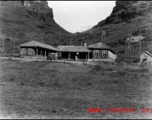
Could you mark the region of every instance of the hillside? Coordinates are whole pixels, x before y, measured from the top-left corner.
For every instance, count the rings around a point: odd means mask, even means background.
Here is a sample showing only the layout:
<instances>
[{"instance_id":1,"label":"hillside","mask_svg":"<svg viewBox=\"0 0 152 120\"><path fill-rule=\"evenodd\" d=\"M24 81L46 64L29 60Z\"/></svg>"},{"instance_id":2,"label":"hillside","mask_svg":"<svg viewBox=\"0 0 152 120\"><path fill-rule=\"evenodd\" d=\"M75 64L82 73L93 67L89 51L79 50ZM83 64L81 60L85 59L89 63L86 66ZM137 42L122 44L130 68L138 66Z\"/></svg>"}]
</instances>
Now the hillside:
<instances>
[{"instance_id":1,"label":"hillside","mask_svg":"<svg viewBox=\"0 0 152 120\"><path fill-rule=\"evenodd\" d=\"M36 40L37 41L42 42L56 46L60 43L65 44L67 43L67 38L69 38L69 34L72 34L65 30L56 23L53 18L54 17L52 9L48 7L47 2L30 2L30 6L29 6L20 1L0 1L0 22L1 28L0 26L1 39L4 32L5 40L5 53L10 53L14 51L14 41L15 39L16 51L17 53L19 50L18 45L25 42L32 40Z\"/></svg>"},{"instance_id":2,"label":"hillside","mask_svg":"<svg viewBox=\"0 0 152 120\"><path fill-rule=\"evenodd\" d=\"M88 44L91 44L96 42L101 41L101 29L103 28L107 28L106 31L106 40L104 36L104 42L106 43L116 50L117 54L121 56L121 57L125 57L125 55L130 57L131 56L136 56L140 54L138 45L140 44L136 43L136 47L132 47L137 49L133 50L135 49L132 49L131 53L128 54L126 39L129 37L134 36L138 36L140 35L146 38L143 41L142 39L142 44L141 51L149 49L151 47L146 47L151 43L152 33L151 35L152 29L152 13L151 15L152 9L152 2L150 1L116 1L116 5L113 9L112 14L111 12L110 16L100 22L95 26L89 30L84 32L85 33L79 33L77 39L75 38L73 38L73 42L75 42L75 44L79 44L81 42L79 41L84 41Z\"/></svg>"},{"instance_id":3,"label":"hillside","mask_svg":"<svg viewBox=\"0 0 152 120\"><path fill-rule=\"evenodd\" d=\"M88 45L102 40L102 32L101 28L106 28L106 36L103 41L113 48L117 53L119 57L117 58L132 57L130 56L137 57L142 51L151 49L151 43L152 33L151 35L152 27L152 1L116 1L116 5L110 15L104 20L103 20L89 30L82 33L71 34L65 30L56 23L53 18L54 17L52 9L48 7L48 3L46 1L38 2L31 2L29 7L29 3L25 3L24 1L2 2L1 0L0 5L0 25L1 25L0 29L1 37L3 32L5 36L5 53L13 53L14 51L14 43L16 47L15 52L19 52L18 45L27 41L34 40L45 43L50 44L56 47L58 45L65 45L70 43L70 36L71 38L71 45L81 45L82 42L86 42ZM132 46L132 50L129 54L128 49L128 45L126 42L126 38L133 36L139 36L139 35L145 38L141 43L141 50L139 50L139 43L136 43ZM15 39L15 44L14 42Z\"/></svg>"}]
</instances>

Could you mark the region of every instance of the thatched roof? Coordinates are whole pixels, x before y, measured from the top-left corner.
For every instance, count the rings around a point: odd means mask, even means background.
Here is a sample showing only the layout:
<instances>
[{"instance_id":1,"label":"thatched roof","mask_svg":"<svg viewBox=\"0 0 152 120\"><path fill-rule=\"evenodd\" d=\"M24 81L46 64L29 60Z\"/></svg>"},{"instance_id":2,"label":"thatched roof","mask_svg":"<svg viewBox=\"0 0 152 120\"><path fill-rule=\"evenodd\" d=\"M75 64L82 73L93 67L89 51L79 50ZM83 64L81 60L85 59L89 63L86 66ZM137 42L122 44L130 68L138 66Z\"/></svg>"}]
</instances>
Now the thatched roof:
<instances>
[{"instance_id":1,"label":"thatched roof","mask_svg":"<svg viewBox=\"0 0 152 120\"><path fill-rule=\"evenodd\" d=\"M23 47L38 47L51 50L57 51L58 50L54 47L50 45L42 43L35 41L29 41L31 42L24 43L18 46Z\"/></svg>"},{"instance_id":2,"label":"thatched roof","mask_svg":"<svg viewBox=\"0 0 152 120\"><path fill-rule=\"evenodd\" d=\"M58 51L65 52L91 52L87 47L83 46L60 46L60 45L57 47Z\"/></svg>"}]
</instances>

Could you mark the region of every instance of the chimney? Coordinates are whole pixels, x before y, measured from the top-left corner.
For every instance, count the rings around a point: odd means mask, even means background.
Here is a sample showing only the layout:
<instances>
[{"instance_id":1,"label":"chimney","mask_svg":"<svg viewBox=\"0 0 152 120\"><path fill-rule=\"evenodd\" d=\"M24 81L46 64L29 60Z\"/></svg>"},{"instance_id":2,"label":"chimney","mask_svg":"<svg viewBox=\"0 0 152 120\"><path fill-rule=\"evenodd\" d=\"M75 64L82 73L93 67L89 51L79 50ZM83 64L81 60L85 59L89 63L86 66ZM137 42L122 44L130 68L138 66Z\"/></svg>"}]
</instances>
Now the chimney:
<instances>
[{"instance_id":1,"label":"chimney","mask_svg":"<svg viewBox=\"0 0 152 120\"><path fill-rule=\"evenodd\" d=\"M84 43L84 46L87 47L87 43Z\"/></svg>"}]
</instances>

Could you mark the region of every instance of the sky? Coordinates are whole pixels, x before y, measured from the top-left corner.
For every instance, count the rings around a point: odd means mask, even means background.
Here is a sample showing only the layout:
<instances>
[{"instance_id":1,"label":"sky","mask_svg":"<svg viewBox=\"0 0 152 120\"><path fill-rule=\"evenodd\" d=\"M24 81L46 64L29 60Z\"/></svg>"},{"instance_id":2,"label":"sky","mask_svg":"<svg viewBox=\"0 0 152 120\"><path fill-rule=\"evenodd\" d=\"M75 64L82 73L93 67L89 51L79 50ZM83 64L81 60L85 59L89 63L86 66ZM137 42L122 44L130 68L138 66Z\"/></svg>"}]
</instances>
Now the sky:
<instances>
[{"instance_id":1,"label":"sky","mask_svg":"<svg viewBox=\"0 0 152 120\"><path fill-rule=\"evenodd\" d=\"M48 1L48 5L53 9L54 19L61 27L68 31L73 33L77 32L81 32L86 30L96 25L102 20L103 20L110 15L112 11L114 6L115 6L115 1Z\"/></svg>"}]
</instances>

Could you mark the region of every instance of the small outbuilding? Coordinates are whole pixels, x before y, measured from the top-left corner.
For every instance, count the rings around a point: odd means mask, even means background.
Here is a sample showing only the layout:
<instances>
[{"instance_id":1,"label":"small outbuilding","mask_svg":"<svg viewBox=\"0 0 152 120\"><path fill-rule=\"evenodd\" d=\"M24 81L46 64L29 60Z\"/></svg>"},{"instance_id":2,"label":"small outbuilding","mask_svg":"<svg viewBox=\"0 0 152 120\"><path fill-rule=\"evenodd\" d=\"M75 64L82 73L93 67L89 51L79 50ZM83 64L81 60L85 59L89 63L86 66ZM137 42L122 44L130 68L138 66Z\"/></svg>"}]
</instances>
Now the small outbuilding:
<instances>
[{"instance_id":1,"label":"small outbuilding","mask_svg":"<svg viewBox=\"0 0 152 120\"><path fill-rule=\"evenodd\" d=\"M32 41L19 45L20 49L20 54L24 56L31 56L35 57L33 56L38 57L44 57L48 56L49 53L56 53L58 50L54 47L50 45L42 43L35 41Z\"/></svg>"},{"instance_id":2,"label":"small outbuilding","mask_svg":"<svg viewBox=\"0 0 152 120\"><path fill-rule=\"evenodd\" d=\"M145 51L141 53L140 56L140 63L143 62L152 62L152 53L149 51Z\"/></svg>"}]
</instances>

